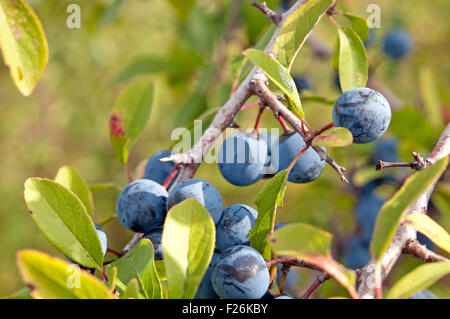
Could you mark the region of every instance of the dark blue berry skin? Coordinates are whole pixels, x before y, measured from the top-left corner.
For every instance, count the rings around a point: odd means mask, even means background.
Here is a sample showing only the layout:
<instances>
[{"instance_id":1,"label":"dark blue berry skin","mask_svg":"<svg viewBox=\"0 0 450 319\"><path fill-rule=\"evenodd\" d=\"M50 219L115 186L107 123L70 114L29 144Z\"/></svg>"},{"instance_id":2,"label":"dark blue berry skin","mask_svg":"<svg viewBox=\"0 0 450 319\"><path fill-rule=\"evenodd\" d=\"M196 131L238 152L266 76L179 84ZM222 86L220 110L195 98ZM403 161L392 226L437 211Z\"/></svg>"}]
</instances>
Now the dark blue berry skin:
<instances>
[{"instance_id":1,"label":"dark blue berry skin","mask_svg":"<svg viewBox=\"0 0 450 319\"><path fill-rule=\"evenodd\" d=\"M283 11L287 11L290 7L290 2L292 1L288 0L283 0L282 3L282 7Z\"/></svg>"},{"instance_id":2,"label":"dark blue berry skin","mask_svg":"<svg viewBox=\"0 0 450 319\"><path fill-rule=\"evenodd\" d=\"M408 32L404 30L400 29L394 29L387 34L384 39L383 47L383 51L389 56L395 59L400 59L410 52L412 48L412 40Z\"/></svg>"},{"instance_id":3,"label":"dark blue berry skin","mask_svg":"<svg viewBox=\"0 0 450 319\"><path fill-rule=\"evenodd\" d=\"M306 77L302 76L300 77L294 77L293 79L299 93L300 93L304 90L311 90L311 86L308 79Z\"/></svg>"},{"instance_id":4,"label":"dark blue berry skin","mask_svg":"<svg viewBox=\"0 0 450 319\"><path fill-rule=\"evenodd\" d=\"M275 231L284 227L285 226L287 225L283 223L279 223L281 224L275 224L274 228L274 232Z\"/></svg>"},{"instance_id":5,"label":"dark blue berry skin","mask_svg":"<svg viewBox=\"0 0 450 319\"><path fill-rule=\"evenodd\" d=\"M107 252L108 244L106 233L104 231L99 225L95 224L95 229L96 227L98 237L100 241L102 250L103 256L105 256ZM73 263L77 263L74 260L65 255L65 258L69 261Z\"/></svg>"},{"instance_id":6,"label":"dark blue berry skin","mask_svg":"<svg viewBox=\"0 0 450 319\"><path fill-rule=\"evenodd\" d=\"M162 185L168 177L172 171L175 166L174 162L161 162L159 159L167 157L171 155L171 151L167 150L163 150L156 153L151 156L148 161L145 168L144 178L152 180ZM179 173L179 171L174 178L169 186L170 187L176 178Z\"/></svg>"},{"instance_id":7,"label":"dark blue berry skin","mask_svg":"<svg viewBox=\"0 0 450 319\"><path fill-rule=\"evenodd\" d=\"M268 291L259 299L266 300L271 300L275 299L273 295Z\"/></svg>"},{"instance_id":8,"label":"dark blue berry skin","mask_svg":"<svg viewBox=\"0 0 450 319\"><path fill-rule=\"evenodd\" d=\"M371 240L373 233L376 221L376 219L381 208L384 203L384 201L372 193L367 193L362 195L358 202L356 206L357 221L361 229L362 238L367 244Z\"/></svg>"},{"instance_id":9,"label":"dark blue berry skin","mask_svg":"<svg viewBox=\"0 0 450 319\"><path fill-rule=\"evenodd\" d=\"M338 91L342 91L341 85L340 84L340 80L338 71L336 70L334 74L333 82Z\"/></svg>"},{"instance_id":10,"label":"dark blue berry skin","mask_svg":"<svg viewBox=\"0 0 450 319\"><path fill-rule=\"evenodd\" d=\"M219 297L215 292L212 285L211 277L212 269L220 254L216 252L213 253L212 259L200 283L197 291L195 297L195 299L219 299Z\"/></svg>"},{"instance_id":11,"label":"dark blue berry skin","mask_svg":"<svg viewBox=\"0 0 450 319\"><path fill-rule=\"evenodd\" d=\"M351 237L346 245L343 260L344 258L344 264L347 268L354 269L360 269L366 265L369 262L371 258L368 246L360 239L356 237Z\"/></svg>"},{"instance_id":12,"label":"dark blue berry skin","mask_svg":"<svg viewBox=\"0 0 450 319\"><path fill-rule=\"evenodd\" d=\"M288 175L288 181L295 183L308 183L318 178L324 169L325 163L311 146L297 161ZM272 152L278 152L278 158L272 155L272 162L274 167L278 167L279 172L280 171L287 168L297 155L306 145L302 137L298 133L294 133L280 143L279 145L275 145Z\"/></svg>"},{"instance_id":13,"label":"dark blue berry skin","mask_svg":"<svg viewBox=\"0 0 450 319\"><path fill-rule=\"evenodd\" d=\"M353 134L353 143L368 143L373 141L382 136L389 126L391 118L391 110L388 101L378 92L369 88L353 88L343 93L335 102L332 115L334 123L336 127L345 127Z\"/></svg>"},{"instance_id":14,"label":"dark blue berry skin","mask_svg":"<svg viewBox=\"0 0 450 319\"><path fill-rule=\"evenodd\" d=\"M249 245L249 232L255 224L256 219L258 215L258 212L249 206L241 204L237 204L228 207L223 211L222 216L216 227L216 245L219 250L223 251L231 247L238 245Z\"/></svg>"},{"instance_id":15,"label":"dark blue berry skin","mask_svg":"<svg viewBox=\"0 0 450 319\"><path fill-rule=\"evenodd\" d=\"M236 133L226 139L219 150L218 157L218 167L223 177L230 183L237 186L247 186L256 183L262 176L263 169L267 159L267 145L264 139L251 137L250 135L243 133Z\"/></svg>"},{"instance_id":16,"label":"dark blue berry skin","mask_svg":"<svg viewBox=\"0 0 450 319\"><path fill-rule=\"evenodd\" d=\"M142 237L148 239L152 242L154 249L154 259L157 260L162 260L163 258L162 246L161 244L162 234L163 228L156 228L147 233Z\"/></svg>"},{"instance_id":17,"label":"dark blue berry skin","mask_svg":"<svg viewBox=\"0 0 450 319\"><path fill-rule=\"evenodd\" d=\"M373 28L370 28L368 34L369 32L369 39L365 41L363 41L364 46L367 48L368 48L372 45L374 41L375 33Z\"/></svg>"},{"instance_id":18,"label":"dark blue berry skin","mask_svg":"<svg viewBox=\"0 0 450 319\"><path fill-rule=\"evenodd\" d=\"M425 245L427 249L433 250L435 248L435 244L427 237L421 233L419 232L417 232L417 239L420 244Z\"/></svg>"},{"instance_id":19,"label":"dark blue berry skin","mask_svg":"<svg viewBox=\"0 0 450 319\"><path fill-rule=\"evenodd\" d=\"M398 151L397 153L398 145L398 139L381 139L376 142L376 145L370 161L371 164L377 164L379 160L386 162L394 162L398 161Z\"/></svg>"},{"instance_id":20,"label":"dark blue berry skin","mask_svg":"<svg viewBox=\"0 0 450 319\"><path fill-rule=\"evenodd\" d=\"M428 290L422 290L420 291L419 291L407 299L439 299L437 296Z\"/></svg>"},{"instance_id":21,"label":"dark blue berry skin","mask_svg":"<svg viewBox=\"0 0 450 319\"><path fill-rule=\"evenodd\" d=\"M214 186L208 182L200 179L188 179L176 185L170 193L168 200L168 209L177 204L187 199L195 199L201 203L207 210L210 214L215 224L219 221L222 214L223 206L223 202L220 194Z\"/></svg>"},{"instance_id":22,"label":"dark blue berry skin","mask_svg":"<svg viewBox=\"0 0 450 319\"><path fill-rule=\"evenodd\" d=\"M248 246L239 245L230 248L222 252L213 267L211 276L214 289L218 296L225 299L259 299L267 292L270 281L270 275L263 257L254 249Z\"/></svg>"},{"instance_id":23,"label":"dark blue berry skin","mask_svg":"<svg viewBox=\"0 0 450 319\"><path fill-rule=\"evenodd\" d=\"M283 296L279 296L274 299L295 299L295 298L289 295L281 295Z\"/></svg>"},{"instance_id":24,"label":"dark blue berry skin","mask_svg":"<svg viewBox=\"0 0 450 319\"><path fill-rule=\"evenodd\" d=\"M162 226L167 212L167 201L168 195L166 190L161 185L154 181L146 179L140 179L132 182L125 187L120 194L116 204L116 209L119 221L127 228L135 232L147 232L151 230Z\"/></svg>"},{"instance_id":25,"label":"dark blue berry skin","mask_svg":"<svg viewBox=\"0 0 450 319\"><path fill-rule=\"evenodd\" d=\"M278 143L278 139L279 139L278 135L273 134L269 132L263 132L259 133L259 138L264 140L266 142L267 148L267 157L262 173L263 174L262 178L270 178L274 176L277 172L277 169L273 167L272 162L272 150L274 146Z\"/></svg>"}]
</instances>

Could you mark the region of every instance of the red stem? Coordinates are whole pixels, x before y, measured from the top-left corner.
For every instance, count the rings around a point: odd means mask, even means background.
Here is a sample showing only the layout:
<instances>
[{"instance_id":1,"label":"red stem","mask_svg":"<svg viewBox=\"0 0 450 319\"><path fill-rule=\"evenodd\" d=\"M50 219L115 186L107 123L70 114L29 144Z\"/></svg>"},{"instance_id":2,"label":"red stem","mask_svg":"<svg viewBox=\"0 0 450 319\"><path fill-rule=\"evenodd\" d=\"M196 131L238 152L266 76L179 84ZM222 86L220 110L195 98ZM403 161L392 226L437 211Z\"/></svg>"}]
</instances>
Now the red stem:
<instances>
[{"instance_id":1,"label":"red stem","mask_svg":"<svg viewBox=\"0 0 450 319\"><path fill-rule=\"evenodd\" d=\"M254 125L254 131L257 132L259 127L263 112L265 108L264 107L260 107L258 111L257 117Z\"/></svg>"},{"instance_id":2,"label":"red stem","mask_svg":"<svg viewBox=\"0 0 450 319\"><path fill-rule=\"evenodd\" d=\"M170 184L171 183L173 179L176 175L181 167L180 165L175 165L175 166L172 170L170 174L164 182L162 186L166 189L167 189Z\"/></svg>"},{"instance_id":3,"label":"red stem","mask_svg":"<svg viewBox=\"0 0 450 319\"><path fill-rule=\"evenodd\" d=\"M241 107L240 111L242 111L248 109L257 105L261 102L259 99L255 101L247 104Z\"/></svg>"},{"instance_id":4,"label":"red stem","mask_svg":"<svg viewBox=\"0 0 450 319\"><path fill-rule=\"evenodd\" d=\"M306 145L296 156L289 166L288 169L289 170L293 169L292 168L295 164L298 159L307 151L310 146L311 145Z\"/></svg>"},{"instance_id":5,"label":"red stem","mask_svg":"<svg viewBox=\"0 0 450 319\"><path fill-rule=\"evenodd\" d=\"M322 283L317 277L313 283L300 298L301 299L308 299L313 293Z\"/></svg>"},{"instance_id":6,"label":"red stem","mask_svg":"<svg viewBox=\"0 0 450 319\"><path fill-rule=\"evenodd\" d=\"M325 131L333 127L334 127L334 123L332 122L330 123L318 130L314 132L314 137L319 135L323 133Z\"/></svg>"},{"instance_id":7,"label":"red stem","mask_svg":"<svg viewBox=\"0 0 450 319\"><path fill-rule=\"evenodd\" d=\"M98 267L98 269L102 275L106 282L107 281L108 283L109 279L104 270L100 267Z\"/></svg>"},{"instance_id":8,"label":"red stem","mask_svg":"<svg viewBox=\"0 0 450 319\"><path fill-rule=\"evenodd\" d=\"M125 171L128 179L128 183L130 183L134 180L133 179L131 175L130 171L128 167L128 164L126 164L125 167Z\"/></svg>"},{"instance_id":9,"label":"red stem","mask_svg":"<svg viewBox=\"0 0 450 319\"><path fill-rule=\"evenodd\" d=\"M109 248L108 247L107 251L115 255L120 258L121 256L122 258L123 254L114 250L113 250Z\"/></svg>"}]
</instances>

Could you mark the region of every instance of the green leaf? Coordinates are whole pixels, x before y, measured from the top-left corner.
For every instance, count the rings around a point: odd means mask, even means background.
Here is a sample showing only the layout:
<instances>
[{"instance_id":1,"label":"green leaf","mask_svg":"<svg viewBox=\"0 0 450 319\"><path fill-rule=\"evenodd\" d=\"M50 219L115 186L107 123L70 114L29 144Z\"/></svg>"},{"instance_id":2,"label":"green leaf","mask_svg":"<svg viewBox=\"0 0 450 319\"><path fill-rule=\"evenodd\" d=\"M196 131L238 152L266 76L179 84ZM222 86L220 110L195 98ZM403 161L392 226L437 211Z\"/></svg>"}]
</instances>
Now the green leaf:
<instances>
[{"instance_id":1,"label":"green leaf","mask_svg":"<svg viewBox=\"0 0 450 319\"><path fill-rule=\"evenodd\" d=\"M372 256L379 260L392 240L405 212L416 199L428 189L429 185L436 181L441 175L447 166L448 162L448 158L444 158L428 168L418 172L408 178L394 196L383 205L377 218L373 235L370 246Z\"/></svg>"},{"instance_id":2,"label":"green leaf","mask_svg":"<svg viewBox=\"0 0 450 319\"><path fill-rule=\"evenodd\" d=\"M164 261L162 260L158 260L154 262L156 263L155 264L156 270L161 281L163 281L167 280L166 274L165 271Z\"/></svg>"},{"instance_id":3,"label":"green leaf","mask_svg":"<svg viewBox=\"0 0 450 319\"><path fill-rule=\"evenodd\" d=\"M277 206L283 207L283 198L286 190L289 171L286 169L277 173L264 187L258 196L255 202L258 208L258 216L255 222L255 226L250 230L249 234L251 246L259 251L266 260L271 260L271 251L270 244L266 236L272 231L275 219L276 210Z\"/></svg>"},{"instance_id":4,"label":"green leaf","mask_svg":"<svg viewBox=\"0 0 450 319\"><path fill-rule=\"evenodd\" d=\"M303 119L305 113L303 112L298 91L294 82L292 78L288 72L279 62L263 51L255 49L249 49L243 52L246 57L263 71L274 83L283 93L285 93L290 100L293 104L296 115Z\"/></svg>"},{"instance_id":5,"label":"green leaf","mask_svg":"<svg viewBox=\"0 0 450 319\"><path fill-rule=\"evenodd\" d=\"M387 299L400 299L407 298L419 291L426 289L432 285L438 280L446 275L450 273L450 262L437 262L433 263L424 264L419 266L409 273L400 279L390 290L387 295Z\"/></svg>"},{"instance_id":6,"label":"green leaf","mask_svg":"<svg viewBox=\"0 0 450 319\"><path fill-rule=\"evenodd\" d=\"M24 197L30 214L32 218L46 238L60 251L83 266L90 268L102 267L103 263L103 255L101 245L93 222L79 198L72 192L61 185L49 179L37 178L28 178L25 183Z\"/></svg>"},{"instance_id":7,"label":"green leaf","mask_svg":"<svg viewBox=\"0 0 450 319\"><path fill-rule=\"evenodd\" d=\"M313 139L313 145L317 146L334 147L342 147L350 145L353 143L353 138L352 134L348 129L341 127L334 127L327 130L318 136Z\"/></svg>"},{"instance_id":8,"label":"green leaf","mask_svg":"<svg viewBox=\"0 0 450 319\"><path fill-rule=\"evenodd\" d=\"M57 299L113 299L114 297L108 288L99 279L74 265L60 259L35 250L28 249L17 252L17 263L22 277L24 281L31 289L31 294L34 298Z\"/></svg>"},{"instance_id":9,"label":"green leaf","mask_svg":"<svg viewBox=\"0 0 450 319\"><path fill-rule=\"evenodd\" d=\"M363 43L356 33L350 28L343 26L338 29L339 39L339 75L342 91L344 92L355 87L365 87L368 77L368 58Z\"/></svg>"},{"instance_id":10,"label":"green leaf","mask_svg":"<svg viewBox=\"0 0 450 319\"><path fill-rule=\"evenodd\" d=\"M420 232L427 237L434 243L441 248L450 254L450 236L444 228L438 224L432 219L428 215L422 214L412 214L407 216L403 221L402 224L409 226Z\"/></svg>"},{"instance_id":11,"label":"green leaf","mask_svg":"<svg viewBox=\"0 0 450 319\"><path fill-rule=\"evenodd\" d=\"M32 8L23 0L0 0L0 45L5 63L9 66L11 76L20 92L25 96L30 95L34 89L48 62L48 44L41 23Z\"/></svg>"},{"instance_id":12,"label":"green leaf","mask_svg":"<svg viewBox=\"0 0 450 319\"><path fill-rule=\"evenodd\" d=\"M130 150L143 130L149 118L153 96L153 87L152 83L146 80L139 80L124 89L118 98L111 113L109 125L110 129L110 140L114 151L121 163L125 165L128 159L128 155Z\"/></svg>"},{"instance_id":13,"label":"green leaf","mask_svg":"<svg viewBox=\"0 0 450 319\"><path fill-rule=\"evenodd\" d=\"M269 236L269 240L273 249L278 255L285 256L287 255L302 258L312 255L319 255L327 257L330 257L331 253L331 243L332 235L329 233L311 225L300 223L294 223L285 226L279 229Z\"/></svg>"},{"instance_id":14,"label":"green leaf","mask_svg":"<svg viewBox=\"0 0 450 319\"><path fill-rule=\"evenodd\" d=\"M344 13L345 17L349 19L352 25L352 29L356 32L360 39L363 41L369 40L369 29L367 21L367 19L363 17L350 13Z\"/></svg>"},{"instance_id":15,"label":"green leaf","mask_svg":"<svg viewBox=\"0 0 450 319\"><path fill-rule=\"evenodd\" d=\"M421 97L428 121L434 126L438 128L442 127L444 123L443 118L441 111L441 102L439 89L438 84L436 80L432 71L427 67L421 67L419 74L419 85Z\"/></svg>"},{"instance_id":16,"label":"green leaf","mask_svg":"<svg viewBox=\"0 0 450 319\"><path fill-rule=\"evenodd\" d=\"M142 288L145 298L150 299L162 299L163 296L161 283L155 268L154 257L154 251L153 246L150 240L144 238L139 241L137 245L124 256L110 264L106 268L106 272L110 275L114 267L117 267L117 272L116 287L120 293L124 293L126 289L126 285L134 278L137 278L139 283Z\"/></svg>"},{"instance_id":17,"label":"green leaf","mask_svg":"<svg viewBox=\"0 0 450 319\"><path fill-rule=\"evenodd\" d=\"M328 8L333 4L334 0L310 0L302 5L285 20L276 38L272 52L277 56L279 62L290 71L294 60L310 33L317 24Z\"/></svg>"},{"instance_id":18,"label":"green leaf","mask_svg":"<svg viewBox=\"0 0 450 319\"><path fill-rule=\"evenodd\" d=\"M215 243L215 228L213 220L207 210L197 201L193 199L189 199L177 205L173 206L167 215L162 236L162 244L165 268L168 284L169 297L172 299L193 299L199 284L207 268L212 257Z\"/></svg>"},{"instance_id":19,"label":"green leaf","mask_svg":"<svg viewBox=\"0 0 450 319\"><path fill-rule=\"evenodd\" d=\"M121 295L121 299L142 299L142 296L139 291L139 284L136 278L133 278L128 284L123 295Z\"/></svg>"},{"instance_id":20,"label":"green leaf","mask_svg":"<svg viewBox=\"0 0 450 319\"><path fill-rule=\"evenodd\" d=\"M92 194L89 187L80 174L73 168L69 166L64 166L59 169L54 181L62 185L73 192L81 201L84 205L88 213L92 216L93 212L93 199Z\"/></svg>"}]
</instances>

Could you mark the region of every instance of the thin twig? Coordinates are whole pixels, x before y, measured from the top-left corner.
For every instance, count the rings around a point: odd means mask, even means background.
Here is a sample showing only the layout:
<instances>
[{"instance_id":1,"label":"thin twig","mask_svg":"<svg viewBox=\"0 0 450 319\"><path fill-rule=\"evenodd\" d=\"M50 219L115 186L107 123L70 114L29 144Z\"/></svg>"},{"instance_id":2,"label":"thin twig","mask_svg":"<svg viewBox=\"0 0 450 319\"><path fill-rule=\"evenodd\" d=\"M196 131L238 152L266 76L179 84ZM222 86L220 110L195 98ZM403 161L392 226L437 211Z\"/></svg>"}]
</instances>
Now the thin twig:
<instances>
[{"instance_id":1,"label":"thin twig","mask_svg":"<svg viewBox=\"0 0 450 319\"><path fill-rule=\"evenodd\" d=\"M266 2L260 3L254 0L252 0L252 4L251 5L255 7L259 10L269 19L276 25L278 26L282 20L282 15L272 10L267 6Z\"/></svg>"},{"instance_id":2,"label":"thin twig","mask_svg":"<svg viewBox=\"0 0 450 319\"><path fill-rule=\"evenodd\" d=\"M424 262L449 262L450 260L449 259L438 254L430 250L424 245L420 244L416 239L408 240L404 247L402 252L405 254L408 254L418 258Z\"/></svg>"},{"instance_id":3,"label":"thin twig","mask_svg":"<svg viewBox=\"0 0 450 319\"><path fill-rule=\"evenodd\" d=\"M323 283L329 279L330 279L330 277L327 273L321 272L323 273L318 274L313 282L310 287L308 287L304 294L298 299L308 299L317 288Z\"/></svg>"}]
</instances>

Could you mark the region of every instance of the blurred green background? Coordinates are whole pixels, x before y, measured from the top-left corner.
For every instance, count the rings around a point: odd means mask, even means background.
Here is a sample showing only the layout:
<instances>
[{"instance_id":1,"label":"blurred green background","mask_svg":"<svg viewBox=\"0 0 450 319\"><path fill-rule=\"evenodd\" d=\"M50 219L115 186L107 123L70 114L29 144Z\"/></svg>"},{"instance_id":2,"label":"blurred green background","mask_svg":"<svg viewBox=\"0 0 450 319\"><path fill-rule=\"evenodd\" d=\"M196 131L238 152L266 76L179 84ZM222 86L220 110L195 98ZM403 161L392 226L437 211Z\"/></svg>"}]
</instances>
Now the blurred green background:
<instances>
[{"instance_id":1,"label":"blurred green background","mask_svg":"<svg viewBox=\"0 0 450 319\"><path fill-rule=\"evenodd\" d=\"M185 125L206 110L220 106L229 96L240 51L253 45L269 23L260 12L250 6L251 0L234 1L184 0L108 0L101 1L29 0L44 26L50 49L49 65L31 97L23 97L14 86L6 66L0 65L0 200L0 296L10 294L23 286L15 264L15 251L22 248L35 248L62 257L46 240L29 217L23 198L23 185L26 178L37 176L53 178L61 165L70 165L76 168L90 184L110 182L126 185L126 174L110 147L108 125L109 113L121 89L137 77L147 77L155 83L155 97L149 123L130 155L130 167L137 177L143 162L153 153L171 146L171 133L174 128ZM367 4L376 3L381 7L381 28L374 31L374 43L368 48L369 60L377 77L387 85L404 103L404 107L394 112L390 129L386 136L394 135L400 140L399 151L403 160L410 161L410 151L429 152L450 116L448 89L450 82L450 63L448 56L450 45L449 0L437 0L430 2L415 0L387 1L364 1L348 0L340 2L337 9L365 16ZM354 207L357 196L351 187L343 185L334 171L327 166L319 180L306 185L289 184L285 198L285 206L278 211L277 222L306 222L335 233L336 243L357 231L354 216ZM292 74L308 76L313 88L313 93L334 100L339 94L334 85L334 72L330 62L316 58L306 45L297 57ZM220 174L215 164L203 164L196 175L214 184L222 194L225 206L237 203L252 204L266 179L248 187L236 187L227 183ZM330 150L340 164L345 166L358 184L380 174L366 164L375 143ZM397 63L384 56L380 44L385 33L397 26L407 29L414 39L413 53ZM434 218L448 230L450 225L449 173L438 187ZM331 121L331 105L305 102L304 107L308 122L316 129ZM113 191L95 193L95 222L100 223L113 213L117 194ZM120 250L133 234L122 227L116 219L104 225L111 249ZM336 38L336 28L324 17L315 32L332 48ZM82 21L81 29L68 29L66 8L71 3L80 4ZM421 262L403 256L387 282L387 286ZM347 294L331 279L323 287L316 296L327 297ZM258 109L252 108L239 114L237 121L243 128L252 127ZM442 280L430 289L441 297L450 297L449 283ZM272 115L265 112L262 127L278 127ZM437 123L432 121L433 105L438 105L442 120ZM309 282L311 271L302 270L300 288ZM389 197L396 189L389 187L381 190L380 196ZM270 7L280 9L280 1L267 1ZM433 81L432 92L426 91L429 81ZM409 171L394 171L401 177ZM336 17L339 22L348 23L341 18Z\"/></svg>"}]
</instances>

